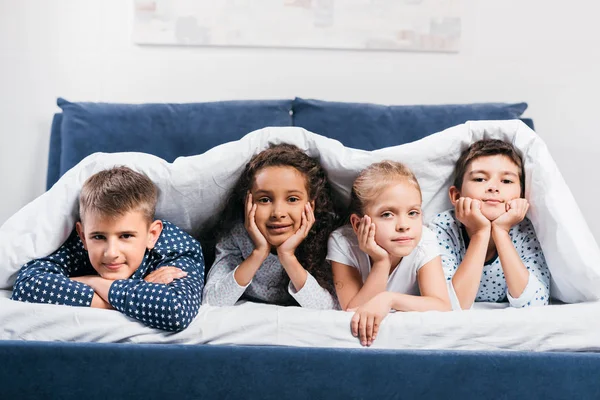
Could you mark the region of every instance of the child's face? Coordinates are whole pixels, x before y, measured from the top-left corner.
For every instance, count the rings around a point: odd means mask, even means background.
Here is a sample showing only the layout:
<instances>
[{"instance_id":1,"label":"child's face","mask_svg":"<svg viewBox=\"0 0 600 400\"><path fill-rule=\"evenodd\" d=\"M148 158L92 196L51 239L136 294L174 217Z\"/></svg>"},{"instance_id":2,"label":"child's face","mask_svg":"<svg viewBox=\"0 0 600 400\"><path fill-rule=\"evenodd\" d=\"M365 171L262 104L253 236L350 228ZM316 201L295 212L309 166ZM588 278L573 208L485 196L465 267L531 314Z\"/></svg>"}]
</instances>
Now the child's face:
<instances>
[{"instance_id":1,"label":"child's face","mask_svg":"<svg viewBox=\"0 0 600 400\"><path fill-rule=\"evenodd\" d=\"M85 248L88 252L90 261L93 267L102 278L114 280L129 278L141 264L145 254L146 249L153 248L162 230L162 224L159 220L149 223L141 211L131 211L121 216L109 218L92 213L88 213L83 219L83 223L77 222L77 230Z\"/></svg>"},{"instance_id":2,"label":"child's face","mask_svg":"<svg viewBox=\"0 0 600 400\"><path fill-rule=\"evenodd\" d=\"M277 166L262 168L255 176L254 183L251 190L253 204L257 204L255 216L255 221L259 230L271 246L277 247L283 243L299 229L302 221L301 217L306 203L310 201L307 190L305 177L299 171L292 167Z\"/></svg>"},{"instance_id":3,"label":"child's face","mask_svg":"<svg viewBox=\"0 0 600 400\"><path fill-rule=\"evenodd\" d=\"M419 190L412 184L404 180L396 182L384 189L380 195L366 207L365 212L372 220L376 227L375 238L376 243L391 255L400 258L409 255L420 241L422 233L422 224L421 195Z\"/></svg>"},{"instance_id":4,"label":"child's face","mask_svg":"<svg viewBox=\"0 0 600 400\"><path fill-rule=\"evenodd\" d=\"M502 155L494 155L492 156L485 156L474 159L468 166L463 177L462 188L460 191L453 186L450 191L451 200L455 203L460 197L467 197L481 201L481 210L483 215L491 221L493 221L501 215L506 212L506 206L509 201L520 197L521 193L521 187L519 175L519 168L509 157Z\"/></svg>"}]
</instances>

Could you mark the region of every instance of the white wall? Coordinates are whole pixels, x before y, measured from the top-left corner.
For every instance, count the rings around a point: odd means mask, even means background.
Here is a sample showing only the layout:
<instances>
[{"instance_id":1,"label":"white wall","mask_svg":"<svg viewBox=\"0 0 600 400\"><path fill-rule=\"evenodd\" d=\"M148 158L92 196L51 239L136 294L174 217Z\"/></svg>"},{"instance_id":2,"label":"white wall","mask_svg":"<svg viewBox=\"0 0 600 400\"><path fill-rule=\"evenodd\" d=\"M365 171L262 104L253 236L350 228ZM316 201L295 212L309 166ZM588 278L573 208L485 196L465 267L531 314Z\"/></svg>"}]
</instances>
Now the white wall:
<instances>
[{"instance_id":1,"label":"white wall","mask_svg":"<svg viewBox=\"0 0 600 400\"><path fill-rule=\"evenodd\" d=\"M463 0L463 37L461 53L453 54L276 49L140 47L130 43L132 2L123 0L0 0L0 224L21 207L44 192L49 134L52 114L57 111L55 98L61 96L73 101L144 102L179 102L236 99L272 99L298 96L328 100L408 104L460 103L494 101L508 102L527 101L530 107L525 115L534 119L538 133L545 139L596 238L600 242L600 217L596 211L600 193L596 163L600 158L600 133L598 115L600 84L600 29L598 7L593 0L554 1L540 0Z\"/></svg>"}]
</instances>

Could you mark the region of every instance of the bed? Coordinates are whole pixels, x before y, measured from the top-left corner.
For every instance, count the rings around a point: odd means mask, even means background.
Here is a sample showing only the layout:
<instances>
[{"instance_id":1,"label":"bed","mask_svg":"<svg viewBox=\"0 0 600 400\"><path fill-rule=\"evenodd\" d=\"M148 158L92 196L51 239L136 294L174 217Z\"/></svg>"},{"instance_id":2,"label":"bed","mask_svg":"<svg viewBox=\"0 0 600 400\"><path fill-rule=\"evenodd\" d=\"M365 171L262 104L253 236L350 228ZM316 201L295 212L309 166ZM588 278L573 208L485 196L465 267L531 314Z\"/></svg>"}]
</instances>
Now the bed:
<instances>
[{"instance_id":1,"label":"bed","mask_svg":"<svg viewBox=\"0 0 600 400\"><path fill-rule=\"evenodd\" d=\"M0 228L0 343L2 398L150 397L189 398L369 398L380 397L415 398L528 397L539 398L600 398L600 354L600 272L598 247L542 140L532 131L533 121L521 118L527 104L490 103L461 105L401 106L330 102L297 98L292 100L240 101L188 104L137 104L75 103L59 98L60 113L54 115L50 143L47 192L18 212ZM425 217L449 206L445 193L457 152L472 140L483 137L496 137L511 141L524 152L531 218L549 260L555 305L521 310L486 303L466 312L395 313L386 318L374 346L363 349L349 331L350 312L319 311L244 302L234 307L202 307L195 321L183 332L168 333L148 328L115 311L16 302L9 300L11 287L22 261L54 251L67 236L76 217L77 189L88 175L108 166L124 163L148 174L161 188L158 214L193 233L214 214L246 159L270 143L291 142L320 158L341 201L347 199L350 182L359 170L373 161L388 158L403 160L414 170L423 188Z\"/></svg>"}]
</instances>

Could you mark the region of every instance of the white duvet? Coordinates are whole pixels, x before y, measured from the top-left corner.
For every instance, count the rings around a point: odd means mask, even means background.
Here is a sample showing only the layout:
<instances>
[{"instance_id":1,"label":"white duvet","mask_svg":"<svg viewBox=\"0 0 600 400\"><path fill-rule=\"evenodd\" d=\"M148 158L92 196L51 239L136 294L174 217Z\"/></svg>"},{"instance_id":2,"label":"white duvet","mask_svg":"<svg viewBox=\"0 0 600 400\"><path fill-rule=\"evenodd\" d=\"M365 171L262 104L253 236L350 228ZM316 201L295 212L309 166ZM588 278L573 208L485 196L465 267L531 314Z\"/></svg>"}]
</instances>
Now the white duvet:
<instances>
[{"instance_id":1,"label":"white duvet","mask_svg":"<svg viewBox=\"0 0 600 400\"><path fill-rule=\"evenodd\" d=\"M375 345L381 348L401 348L551 350L599 350L600 344L600 284L600 251L568 188L541 138L520 121L477 121L457 126L413 143L368 152L344 147L338 142L298 128L267 128L250 133L238 141L224 144L198 156L180 158L171 163L150 155L137 153L95 154L88 157L67 173L47 192L19 211L0 228L0 290L0 339L55 340L70 341L268 344L302 346L359 347L358 341L349 332L350 313L338 311L319 311L245 303L239 306L219 308L202 306L198 316L188 329L174 334L151 329L115 311L13 302L8 298L20 266L32 259L52 253L66 240L76 219L79 189L87 177L100 170L115 165L127 165L148 175L159 186L161 193L156 216L166 219L193 233L216 212L248 159L271 143L287 142L295 144L321 160L336 191L347 200L353 178L361 169L373 162L388 159L404 162L416 173L422 189L425 220L430 220L439 212L450 208L447 193L455 162L462 150L476 139L497 138L512 142L523 154L526 173L526 196L531 205L528 215L536 230L552 275L551 293L554 298L567 303L583 303L524 309L478 309L462 312L395 313L386 318Z\"/></svg>"}]
</instances>

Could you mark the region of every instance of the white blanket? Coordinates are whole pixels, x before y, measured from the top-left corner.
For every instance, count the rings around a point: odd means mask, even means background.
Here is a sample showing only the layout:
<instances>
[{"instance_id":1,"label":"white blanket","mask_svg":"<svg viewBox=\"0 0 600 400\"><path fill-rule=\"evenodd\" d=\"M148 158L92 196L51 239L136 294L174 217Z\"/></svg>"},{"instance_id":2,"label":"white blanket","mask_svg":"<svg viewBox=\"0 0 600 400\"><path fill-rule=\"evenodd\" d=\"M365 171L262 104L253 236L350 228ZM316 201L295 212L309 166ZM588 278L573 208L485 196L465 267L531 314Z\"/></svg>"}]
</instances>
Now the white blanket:
<instances>
[{"instance_id":1,"label":"white blanket","mask_svg":"<svg viewBox=\"0 0 600 400\"><path fill-rule=\"evenodd\" d=\"M202 344L271 345L310 347L328 347L361 348L360 342L350 334L350 320L353 313L340 311L317 311L294 307L284 307L252 303L246 303L230 307L201 306L199 314L188 328L178 333L165 332L147 327L118 312L107 310L16 302L8 299L10 291L0 291L0 340L76 341L81 342ZM392 313L384 320L372 349L416 349L552 351L600 351L600 318L591 318L600 314L600 302L521 309L478 309L462 312Z\"/></svg>"},{"instance_id":2,"label":"white blanket","mask_svg":"<svg viewBox=\"0 0 600 400\"><path fill-rule=\"evenodd\" d=\"M353 179L359 171L373 162L389 159L405 162L415 173L422 187L425 219L430 220L439 212L450 208L447 192L455 163L461 151L476 139L497 138L512 142L523 154L526 173L526 196L531 205L528 215L536 230L552 275L551 296L567 303L600 300L600 251L568 188L541 138L520 121L477 121L457 126L413 143L370 152L343 147L339 142L309 132L300 128L267 128L250 133L240 140L216 147L201 155L179 158L171 164L151 155L135 153L95 154L88 157L67 173L47 192L18 212L0 228L0 289L11 289L21 265L32 259L52 253L66 240L76 219L78 194L82 183L92 174L114 165L127 165L148 175L159 186L161 193L156 216L170 221L192 233L217 212L226 194L250 157L273 143L293 143L321 160L336 191L347 200ZM312 328L330 345L355 343L347 328L349 317L346 313L332 311L324 312L268 306L245 305L241 307L217 309L203 306L199 316L190 328L179 334L159 333L114 312L100 310L15 303L1 298L0 315L2 338L19 337L52 340L82 340L123 341L129 338L150 337L150 341L187 336L191 332L211 333L198 341L215 343L230 342L250 343L255 340L265 343L299 345L319 345L316 337L304 339L304 334ZM417 344L426 332L444 337L438 348L464 348L465 343L453 343L453 336L444 331L486 322L480 328L489 334L496 331L505 335L506 317L515 321L515 330L531 335L527 329L517 329L519 323L532 325L542 317L553 321L565 317L562 325L574 323L571 315L579 315L597 335L598 326L580 314L599 309L597 303L587 305L555 306L531 310L494 310L447 313L396 314L387 319L398 322L390 332L381 335L377 340L393 348L402 331L407 335L401 347L428 348L426 343ZM52 329L36 325L36 320L45 313L58 319L53 325L51 316L47 321ZM522 348L533 339L523 337L517 340L513 336L511 348ZM407 321L414 321L413 330L399 329ZM107 321L106 328L99 328L93 321ZM260 313L244 312L249 308L261 307ZM458 336L468 339L468 329ZM416 343L405 343L410 336ZM244 339L247 335L256 335L254 339ZM481 348L474 342L471 348ZM228 324L229 318L237 324ZM252 326L257 329L243 329Z\"/></svg>"}]
</instances>

